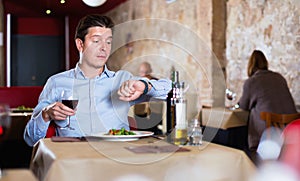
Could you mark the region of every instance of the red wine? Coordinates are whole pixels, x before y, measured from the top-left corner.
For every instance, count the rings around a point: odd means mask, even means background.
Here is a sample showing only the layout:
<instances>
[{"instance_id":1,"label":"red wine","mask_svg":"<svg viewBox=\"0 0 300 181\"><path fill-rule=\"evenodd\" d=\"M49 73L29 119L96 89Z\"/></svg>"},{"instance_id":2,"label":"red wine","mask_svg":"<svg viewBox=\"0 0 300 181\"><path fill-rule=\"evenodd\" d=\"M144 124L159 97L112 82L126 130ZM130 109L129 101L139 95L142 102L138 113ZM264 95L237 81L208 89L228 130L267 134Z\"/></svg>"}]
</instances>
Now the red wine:
<instances>
[{"instance_id":1,"label":"red wine","mask_svg":"<svg viewBox=\"0 0 300 181\"><path fill-rule=\"evenodd\" d=\"M78 101L79 100L62 100L62 103L68 107L72 109L75 109L77 107Z\"/></svg>"}]
</instances>

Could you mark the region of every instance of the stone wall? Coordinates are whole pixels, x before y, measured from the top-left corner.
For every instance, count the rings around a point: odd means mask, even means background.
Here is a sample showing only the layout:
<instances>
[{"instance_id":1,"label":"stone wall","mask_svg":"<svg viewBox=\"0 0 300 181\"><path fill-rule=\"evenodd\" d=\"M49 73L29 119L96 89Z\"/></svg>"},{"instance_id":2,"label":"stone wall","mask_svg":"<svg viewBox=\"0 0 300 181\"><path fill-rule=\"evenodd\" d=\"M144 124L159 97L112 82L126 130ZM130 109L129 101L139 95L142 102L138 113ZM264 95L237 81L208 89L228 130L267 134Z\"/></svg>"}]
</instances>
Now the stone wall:
<instances>
[{"instance_id":1,"label":"stone wall","mask_svg":"<svg viewBox=\"0 0 300 181\"><path fill-rule=\"evenodd\" d=\"M193 1L187 0L178 0L172 3L168 3L164 0L129 0L107 14L112 17L117 24L113 44L114 48L108 64L112 70L126 69L137 75L138 65L143 61L149 61L152 65L155 76L160 78L169 77L171 70L175 68L180 71L181 79L187 81L190 85L189 92L192 96L195 107L201 104L210 106L224 104L224 86L234 90L237 94L237 101L241 95L243 83L247 79L246 70L249 56L254 49L261 49L266 55L270 63L270 69L280 72L286 79L296 103L300 105L300 75L300 64L298 59L300 52L299 6L292 0L279 1L275 0L197 0ZM226 82L224 82L222 70L225 74ZM230 102L225 102L228 107Z\"/></svg>"},{"instance_id":2,"label":"stone wall","mask_svg":"<svg viewBox=\"0 0 300 181\"><path fill-rule=\"evenodd\" d=\"M137 75L138 66L141 62L146 61L150 62L152 66L154 76L160 78L169 78L173 69L179 70L181 80L186 82L189 86L188 94L190 110L196 114L199 110L200 104L213 105L213 99L221 100L212 94L212 61L217 61L217 59L211 50L212 18L212 4L205 0L189 1L191 0L178 0L172 3L168 3L164 0L129 0L107 14L113 18L117 25L114 31L114 38L112 55L108 63L109 67L114 70L125 69ZM221 85L225 83L221 68L217 67L219 70Z\"/></svg>"},{"instance_id":3,"label":"stone wall","mask_svg":"<svg viewBox=\"0 0 300 181\"><path fill-rule=\"evenodd\" d=\"M253 50L258 49L263 51L269 61L269 66L271 70L279 72L285 77L296 104L300 105L300 49L300 25L299 12L300 4L295 0L286 0L282 1L274 0L229 0L227 4L228 22L227 20L226 51L227 64L226 68L227 72L227 86L237 92L237 97L241 97L243 82L248 78L246 72L248 60Z\"/></svg>"}]
</instances>

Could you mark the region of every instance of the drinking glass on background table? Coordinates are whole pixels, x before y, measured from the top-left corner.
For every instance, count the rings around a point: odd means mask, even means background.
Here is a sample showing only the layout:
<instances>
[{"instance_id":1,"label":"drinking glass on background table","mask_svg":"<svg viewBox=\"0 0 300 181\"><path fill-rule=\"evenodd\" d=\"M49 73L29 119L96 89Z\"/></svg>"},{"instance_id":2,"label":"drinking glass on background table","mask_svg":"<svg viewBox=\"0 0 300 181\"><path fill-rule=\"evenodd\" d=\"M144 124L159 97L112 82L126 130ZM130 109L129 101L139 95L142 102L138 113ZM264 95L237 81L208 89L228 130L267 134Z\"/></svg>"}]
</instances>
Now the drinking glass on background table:
<instances>
[{"instance_id":1,"label":"drinking glass on background table","mask_svg":"<svg viewBox=\"0 0 300 181\"><path fill-rule=\"evenodd\" d=\"M233 105L234 102L236 98L236 93L233 91L227 88L225 94L226 92L226 98L230 101L230 105L229 109L231 110L235 110L237 107L238 109L237 105Z\"/></svg>"},{"instance_id":2,"label":"drinking glass on background table","mask_svg":"<svg viewBox=\"0 0 300 181\"><path fill-rule=\"evenodd\" d=\"M61 102L68 107L72 109L75 109L77 107L78 103L78 97L73 94L73 92L69 91L63 91L61 95ZM75 129L70 126L70 116L68 116L67 125L63 127L58 127L61 129L69 129L73 130Z\"/></svg>"}]
</instances>

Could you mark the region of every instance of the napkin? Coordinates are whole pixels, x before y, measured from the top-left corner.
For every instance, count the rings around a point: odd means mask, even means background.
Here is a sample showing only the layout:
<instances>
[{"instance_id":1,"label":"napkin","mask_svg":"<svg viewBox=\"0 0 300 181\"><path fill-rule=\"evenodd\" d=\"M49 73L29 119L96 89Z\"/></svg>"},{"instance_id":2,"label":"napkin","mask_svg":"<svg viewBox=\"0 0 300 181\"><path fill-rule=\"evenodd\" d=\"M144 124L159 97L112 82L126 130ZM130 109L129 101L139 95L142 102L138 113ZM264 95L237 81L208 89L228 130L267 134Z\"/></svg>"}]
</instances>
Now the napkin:
<instances>
[{"instance_id":1,"label":"napkin","mask_svg":"<svg viewBox=\"0 0 300 181\"><path fill-rule=\"evenodd\" d=\"M86 141L86 138L84 137L65 137L53 136L52 138L51 136L51 141L56 142L77 142Z\"/></svg>"},{"instance_id":2,"label":"napkin","mask_svg":"<svg viewBox=\"0 0 300 181\"><path fill-rule=\"evenodd\" d=\"M160 153L177 152L185 152L190 151L189 149L181 147L174 145L166 145L160 146L148 145L144 145L142 146L138 146L132 147L134 146L129 147L125 147L126 149L135 153Z\"/></svg>"}]
</instances>

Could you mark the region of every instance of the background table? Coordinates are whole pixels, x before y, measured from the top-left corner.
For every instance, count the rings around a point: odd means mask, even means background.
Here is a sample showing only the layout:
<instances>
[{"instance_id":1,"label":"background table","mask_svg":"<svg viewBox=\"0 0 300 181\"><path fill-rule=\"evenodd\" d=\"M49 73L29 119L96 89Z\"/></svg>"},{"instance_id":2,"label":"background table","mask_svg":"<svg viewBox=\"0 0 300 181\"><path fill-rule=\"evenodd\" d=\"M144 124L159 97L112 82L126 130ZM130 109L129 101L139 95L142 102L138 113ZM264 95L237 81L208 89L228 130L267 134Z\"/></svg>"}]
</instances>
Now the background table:
<instances>
[{"instance_id":1,"label":"background table","mask_svg":"<svg viewBox=\"0 0 300 181\"><path fill-rule=\"evenodd\" d=\"M158 145L163 145L168 143L147 138L138 141L128 142L108 142L104 141L84 142L53 142L49 139L43 139L35 146L33 159L31 163L31 168L40 180L54 181L73 180L71 181L82 180L149 180L203 180L207 181L214 180L223 180L238 181L247 180L256 172L256 168L243 151L219 145L206 143L200 146L188 146L189 152L163 153L134 153L124 148L151 144Z\"/></svg>"},{"instance_id":2,"label":"background table","mask_svg":"<svg viewBox=\"0 0 300 181\"><path fill-rule=\"evenodd\" d=\"M214 108L203 108L202 111L202 117L203 125L217 128L225 130L231 128L243 126L247 126L247 124L249 112L241 109L229 110L228 108L216 107Z\"/></svg>"},{"instance_id":3,"label":"background table","mask_svg":"<svg viewBox=\"0 0 300 181\"><path fill-rule=\"evenodd\" d=\"M205 140L220 144L227 146L244 150L247 146L247 132L248 134L247 128L249 112L241 109L230 110L224 107L215 107L213 108L202 108L202 114L198 115L202 117L202 121L205 128L204 131L204 138Z\"/></svg>"}]
</instances>

